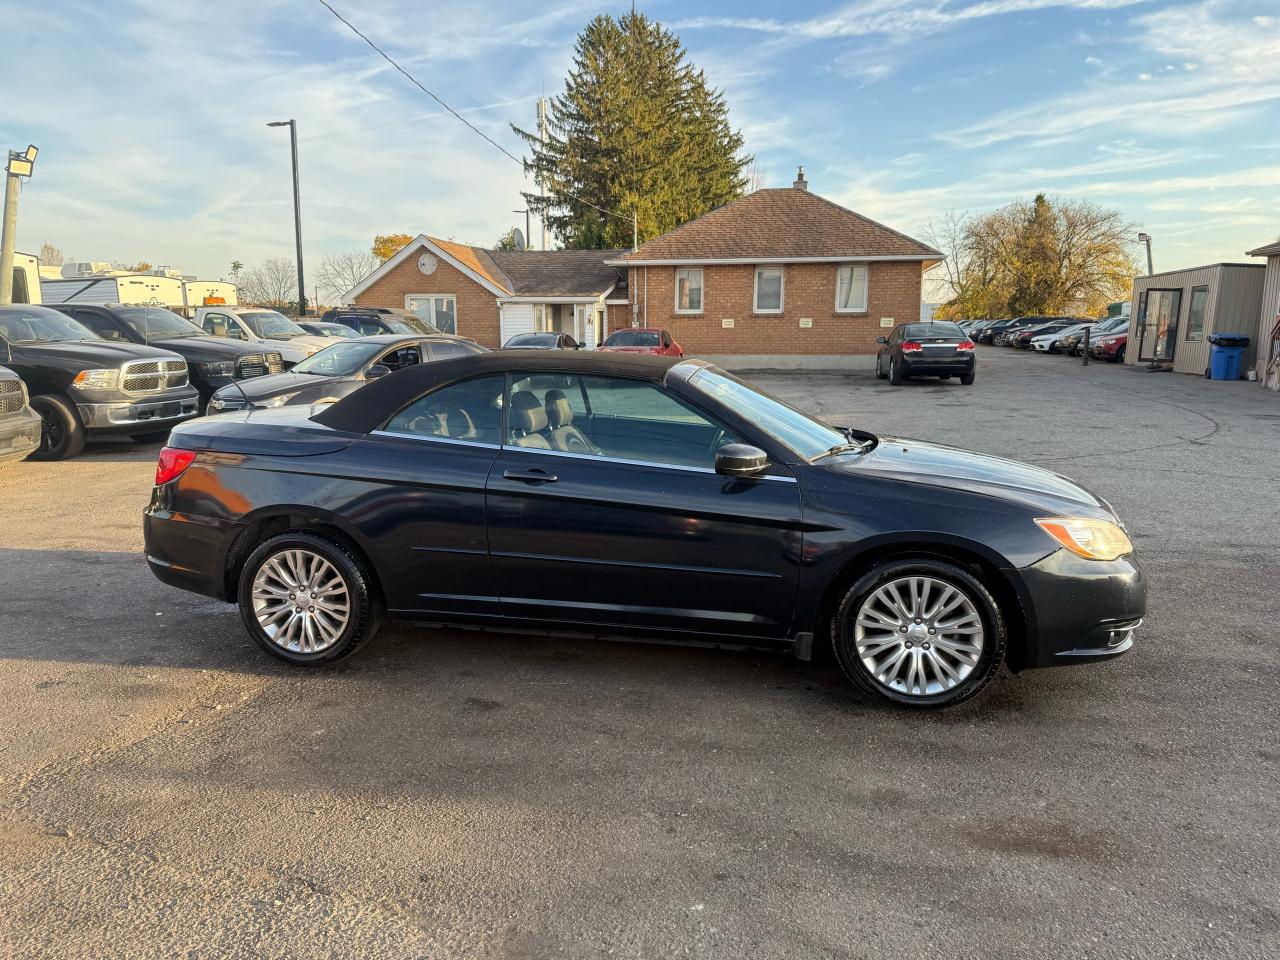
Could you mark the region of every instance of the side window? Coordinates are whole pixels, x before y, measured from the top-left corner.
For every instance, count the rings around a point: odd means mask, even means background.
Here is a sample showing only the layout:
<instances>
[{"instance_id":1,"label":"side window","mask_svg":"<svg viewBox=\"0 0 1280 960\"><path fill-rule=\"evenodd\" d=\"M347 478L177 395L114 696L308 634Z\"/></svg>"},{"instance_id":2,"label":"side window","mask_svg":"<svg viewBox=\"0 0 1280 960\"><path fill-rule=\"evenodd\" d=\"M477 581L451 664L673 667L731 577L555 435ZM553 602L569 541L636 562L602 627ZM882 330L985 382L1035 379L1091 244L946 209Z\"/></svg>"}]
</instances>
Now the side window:
<instances>
[{"instance_id":1,"label":"side window","mask_svg":"<svg viewBox=\"0 0 1280 960\"><path fill-rule=\"evenodd\" d=\"M71 312L73 318L90 329L102 339L119 342L127 342L127 339L110 319L94 311L82 309L77 309Z\"/></svg>"},{"instance_id":2,"label":"side window","mask_svg":"<svg viewBox=\"0 0 1280 960\"><path fill-rule=\"evenodd\" d=\"M446 438L459 441L497 445L501 440L502 400L505 377L490 375L452 384L438 389L412 402L391 418L384 428L387 432L427 438Z\"/></svg>"},{"instance_id":3,"label":"side window","mask_svg":"<svg viewBox=\"0 0 1280 960\"><path fill-rule=\"evenodd\" d=\"M421 359L420 348L416 343L389 352L381 357L377 362L389 367L393 372L408 366L419 363Z\"/></svg>"},{"instance_id":4,"label":"side window","mask_svg":"<svg viewBox=\"0 0 1280 960\"><path fill-rule=\"evenodd\" d=\"M429 345L431 359L439 360L471 355L477 351L460 343L448 341L431 341Z\"/></svg>"},{"instance_id":5,"label":"side window","mask_svg":"<svg viewBox=\"0 0 1280 960\"><path fill-rule=\"evenodd\" d=\"M673 465L713 468L717 448L738 441L738 436L652 382L608 377L583 377L582 382L590 414L586 429L602 456Z\"/></svg>"}]
</instances>

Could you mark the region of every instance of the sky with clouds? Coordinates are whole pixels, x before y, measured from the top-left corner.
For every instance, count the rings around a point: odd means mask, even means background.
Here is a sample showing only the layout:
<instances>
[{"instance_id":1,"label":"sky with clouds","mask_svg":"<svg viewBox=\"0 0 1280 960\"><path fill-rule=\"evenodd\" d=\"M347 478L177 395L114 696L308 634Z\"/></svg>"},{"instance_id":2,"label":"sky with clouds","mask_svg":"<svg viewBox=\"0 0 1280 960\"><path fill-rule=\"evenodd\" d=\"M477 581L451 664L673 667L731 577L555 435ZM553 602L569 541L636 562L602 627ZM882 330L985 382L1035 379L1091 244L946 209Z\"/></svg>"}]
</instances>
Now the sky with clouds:
<instances>
[{"instance_id":1,"label":"sky with clouds","mask_svg":"<svg viewBox=\"0 0 1280 960\"><path fill-rule=\"evenodd\" d=\"M1153 236L1157 270L1232 259L1280 235L1280 0L856 0L852 3L671 0L639 7L675 30L727 100L766 185L788 185L802 163L814 191L911 234L946 211L982 211L1040 191L1112 205ZM36 142L42 153L21 201L18 249L33 252L48 240L71 258L172 264L205 277L225 276L231 261L293 255L288 133L265 123L294 117L299 124L305 253L308 259L367 246L375 232L426 232L485 245L522 220L523 171L396 73L315 0L51 1L9 18L0 46L11 88L0 101L0 129L9 148ZM507 124L533 125L536 98L562 89L577 31L597 13L622 13L631 5L569 0L479 4L330 0L414 75L514 154L521 151Z\"/></svg>"}]
</instances>

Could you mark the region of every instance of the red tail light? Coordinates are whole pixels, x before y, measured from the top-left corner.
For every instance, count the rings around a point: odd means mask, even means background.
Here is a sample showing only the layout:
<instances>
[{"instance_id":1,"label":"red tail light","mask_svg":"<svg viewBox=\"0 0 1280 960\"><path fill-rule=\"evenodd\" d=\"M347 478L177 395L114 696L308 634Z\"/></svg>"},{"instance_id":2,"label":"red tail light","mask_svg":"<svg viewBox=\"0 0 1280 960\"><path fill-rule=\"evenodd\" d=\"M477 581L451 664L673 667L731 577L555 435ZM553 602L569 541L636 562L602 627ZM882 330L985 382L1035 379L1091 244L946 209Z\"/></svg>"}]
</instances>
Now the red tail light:
<instances>
[{"instance_id":1,"label":"red tail light","mask_svg":"<svg viewBox=\"0 0 1280 960\"><path fill-rule=\"evenodd\" d=\"M970 340L965 340L958 345L956 349L962 352L972 351L976 348L974 342Z\"/></svg>"},{"instance_id":2,"label":"red tail light","mask_svg":"<svg viewBox=\"0 0 1280 960\"><path fill-rule=\"evenodd\" d=\"M183 473L196 457L196 451L168 447L164 447L160 452L155 477L155 485L159 486L175 479Z\"/></svg>"},{"instance_id":3,"label":"red tail light","mask_svg":"<svg viewBox=\"0 0 1280 960\"><path fill-rule=\"evenodd\" d=\"M904 341L901 348L903 352L922 352L923 348L922 344L912 341Z\"/></svg>"}]
</instances>

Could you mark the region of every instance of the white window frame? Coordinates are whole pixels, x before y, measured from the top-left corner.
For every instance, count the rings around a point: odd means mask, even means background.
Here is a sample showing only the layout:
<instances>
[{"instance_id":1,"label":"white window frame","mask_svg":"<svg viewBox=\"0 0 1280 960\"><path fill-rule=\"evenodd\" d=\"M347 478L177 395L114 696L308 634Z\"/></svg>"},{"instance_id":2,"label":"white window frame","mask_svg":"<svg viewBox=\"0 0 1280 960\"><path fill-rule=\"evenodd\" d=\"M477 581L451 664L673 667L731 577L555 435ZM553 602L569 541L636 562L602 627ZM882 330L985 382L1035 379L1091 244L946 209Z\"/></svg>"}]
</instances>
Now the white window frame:
<instances>
[{"instance_id":1,"label":"white window frame","mask_svg":"<svg viewBox=\"0 0 1280 960\"><path fill-rule=\"evenodd\" d=\"M867 264L837 264L836 272L835 295L835 312L841 314L865 314L868 310L870 269ZM864 272L863 295L861 306L846 307L842 308L840 304L840 273L845 270L854 271L859 269Z\"/></svg>"},{"instance_id":2,"label":"white window frame","mask_svg":"<svg viewBox=\"0 0 1280 960\"><path fill-rule=\"evenodd\" d=\"M675 269L674 298L674 310L676 314L689 315L694 315L703 313L705 306L705 275L702 267L692 267L686 268L681 267ZM679 292L680 274L684 273L691 274L695 272L699 274L699 305L697 309L687 308L681 308L679 304L680 298Z\"/></svg>"},{"instance_id":3,"label":"white window frame","mask_svg":"<svg viewBox=\"0 0 1280 960\"><path fill-rule=\"evenodd\" d=\"M753 314L782 314L785 310L785 268L781 265L772 265L768 266L757 266L754 273L753 306ZM778 308L761 308L759 304L759 297L760 287L759 280L761 273L767 271L777 271L780 277L779 304Z\"/></svg>"},{"instance_id":4,"label":"white window frame","mask_svg":"<svg viewBox=\"0 0 1280 960\"><path fill-rule=\"evenodd\" d=\"M453 335L458 335L458 310L456 294L443 292L435 293L422 292L405 294L404 301L404 309L412 313L409 305L411 300L418 299L427 299L430 303L430 317L424 318L430 322L438 328L442 329L435 319L435 298L451 299L453 303L454 325Z\"/></svg>"}]
</instances>

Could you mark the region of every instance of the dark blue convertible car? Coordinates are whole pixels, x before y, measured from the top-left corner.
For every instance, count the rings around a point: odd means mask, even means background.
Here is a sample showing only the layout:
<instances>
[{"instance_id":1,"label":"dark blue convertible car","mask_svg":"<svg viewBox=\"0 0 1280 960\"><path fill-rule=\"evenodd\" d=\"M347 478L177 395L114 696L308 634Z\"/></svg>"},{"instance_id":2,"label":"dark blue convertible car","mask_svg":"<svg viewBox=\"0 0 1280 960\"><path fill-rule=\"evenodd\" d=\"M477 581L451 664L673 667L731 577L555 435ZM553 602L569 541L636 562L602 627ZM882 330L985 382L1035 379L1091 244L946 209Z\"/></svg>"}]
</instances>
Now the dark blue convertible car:
<instances>
[{"instance_id":1,"label":"dark blue convertible car","mask_svg":"<svg viewBox=\"0 0 1280 960\"><path fill-rule=\"evenodd\" d=\"M385 617L776 648L807 658L817 643L831 643L842 668L858 688L900 704L923 707L957 703L981 691L1004 661L1014 670L1111 658L1129 649L1145 608L1145 587L1126 532L1108 504L1060 475L997 457L827 425L704 361L559 351L501 351L407 368L379 379L331 405L231 413L188 422L174 430L161 458L145 525L147 559L166 583L238 604L246 628L263 650L294 664L320 664L348 655L369 641Z\"/></svg>"}]
</instances>

